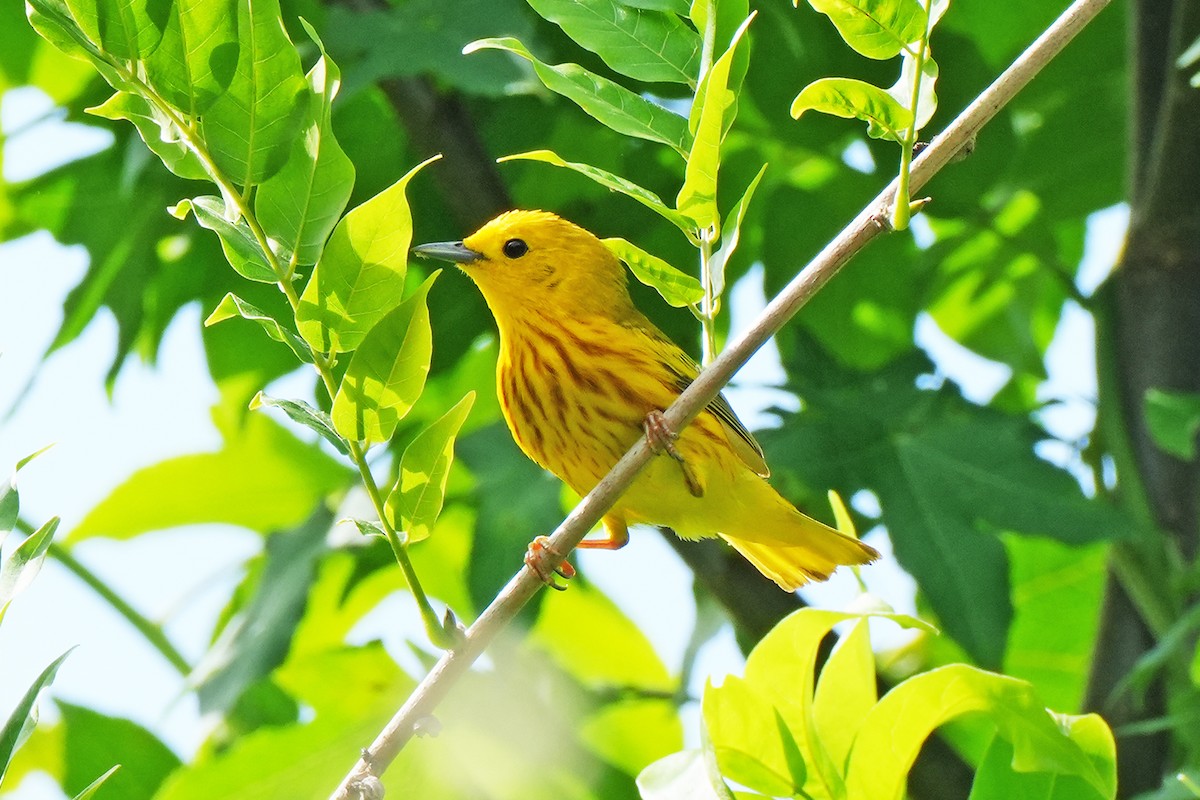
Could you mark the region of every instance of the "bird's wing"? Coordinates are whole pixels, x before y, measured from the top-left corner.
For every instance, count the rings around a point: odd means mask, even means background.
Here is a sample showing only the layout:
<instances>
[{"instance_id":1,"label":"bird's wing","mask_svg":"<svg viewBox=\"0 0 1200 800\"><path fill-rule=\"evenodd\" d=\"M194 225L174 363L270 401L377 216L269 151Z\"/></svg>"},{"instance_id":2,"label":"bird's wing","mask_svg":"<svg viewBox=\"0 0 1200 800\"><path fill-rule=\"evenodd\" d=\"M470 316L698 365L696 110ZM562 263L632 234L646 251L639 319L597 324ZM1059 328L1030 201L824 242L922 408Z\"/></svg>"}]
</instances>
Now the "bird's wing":
<instances>
[{"instance_id":1,"label":"bird's wing","mask_svg":"<svg viewBox=\"0 0 1200 800\"><path fill-rule=\"evenodd\" d=\"M731 447L741 460L758 475L766 477L770 474L762 448L736 415L723 394L719 394L706 408L720 422ZM655 328L650 334L662 340L662 350L667 367L674 375L680 392L687 388L699 374L699 365L673 342Z\"/></svg>"}]
</instances>

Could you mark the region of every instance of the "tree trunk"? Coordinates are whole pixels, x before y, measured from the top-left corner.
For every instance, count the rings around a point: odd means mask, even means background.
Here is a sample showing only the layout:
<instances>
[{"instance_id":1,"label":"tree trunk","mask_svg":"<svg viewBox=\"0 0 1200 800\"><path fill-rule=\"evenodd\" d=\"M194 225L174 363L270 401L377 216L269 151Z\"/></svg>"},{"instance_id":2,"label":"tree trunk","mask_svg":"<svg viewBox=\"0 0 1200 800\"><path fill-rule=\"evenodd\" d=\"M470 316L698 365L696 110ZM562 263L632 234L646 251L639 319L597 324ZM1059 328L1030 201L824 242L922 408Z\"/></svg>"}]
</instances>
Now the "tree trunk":
<instances>
[{"instance_id":1,"label":"tree trunk","mask_svg":"<svg viewBox=\"0 0 1200 800\"><path fill-rule=\"evenodd\" d=\"M1196 131L1200 129L1200 90L1188 85L1189 72L1179 69L1175 59L1200 37L1200 4L1186 0L1135 0L1130 7L1132 89L1129 178L1131 219L1127 242L1108 300L1110 330L1099 332L1100 364L1110 364L1117 408L1107 411L1119 416L1135 475L1121 474L1123 500L1140 505L1165 539L1149 550L1142 544L1118 545L1118 554L1149 568L1122 573L1123 584L1110 575L1087 701L1089 707L1103 712L1114 728L1165 715L1164 689L1161 679L1140 703L1128 693L1112 694L1137 661L1156 643L1144 611L1131 599L1140 593L1130 580L1148 582L1154 571L1166 571L1174 553L1188 564L1197 553L1200 467L1165 453L1154 444L1145 421L1145 395L1150 388L1200 393L1200 151ZM1118 773L1122 798L1157 788L1173 764L1170 734L1118 735ZM1170 604L1176 612L1192 599L1174 597Z\"/></svg>"}]
</instances>

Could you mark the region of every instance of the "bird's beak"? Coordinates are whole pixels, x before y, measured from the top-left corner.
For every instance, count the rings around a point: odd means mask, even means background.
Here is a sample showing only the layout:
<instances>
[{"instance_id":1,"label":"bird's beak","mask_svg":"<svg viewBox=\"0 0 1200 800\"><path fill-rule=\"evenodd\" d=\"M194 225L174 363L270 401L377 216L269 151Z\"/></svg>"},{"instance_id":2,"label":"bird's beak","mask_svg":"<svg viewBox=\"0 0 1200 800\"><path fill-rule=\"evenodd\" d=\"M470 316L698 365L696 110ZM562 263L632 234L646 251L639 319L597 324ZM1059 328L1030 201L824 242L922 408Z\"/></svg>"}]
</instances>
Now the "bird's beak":
<instances>
[{"instance_id":1,"label":"bird's beak","mask_svg":"<svg viewBox=\"0 0 1200 800\"><path fill-rule=\"evenodd\" d=\"M411 251L414 255L424 258L442 260L460 264L469 264L483 258L482 254L464 246L462 241L455 242L441 242L424 244L414 247Z\"/></svg>"}]
</instances>

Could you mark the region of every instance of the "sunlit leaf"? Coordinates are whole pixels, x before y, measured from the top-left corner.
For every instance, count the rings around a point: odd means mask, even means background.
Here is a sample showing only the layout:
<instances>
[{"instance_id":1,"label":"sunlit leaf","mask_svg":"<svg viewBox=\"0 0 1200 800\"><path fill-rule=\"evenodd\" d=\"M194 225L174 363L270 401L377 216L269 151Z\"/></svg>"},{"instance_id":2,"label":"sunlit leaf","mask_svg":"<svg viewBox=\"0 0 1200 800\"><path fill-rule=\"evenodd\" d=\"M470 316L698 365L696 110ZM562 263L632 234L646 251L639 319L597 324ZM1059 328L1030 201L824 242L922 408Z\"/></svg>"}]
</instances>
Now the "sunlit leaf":
<instances>
[{"instance_id":1,"label":"sunlit leaf","mask_svg":"<svg viewBox=\"0 0 1200 800\"><path fill-rule=\"evenodd\" d=\"M839 640L835 650L822 668L816 687L812 710L815 730L822 746L835 765L844 765L857 731L857 724L877 701L874 655L871 646L868 619L860 619Z\"/></svg>"},{"instance_id":2,"label":"sunlit leaf","mask_svg":"<svg viewBox=\"0 0 1200 800\"><path fill-rule=\"evenodd\" d=\"M306 107L308 90L301 70L298 52L285 32L277 0L254 0L237 4L237 31L240 50L236 70L227 88L205 112L200 119L203 137L218 167L238 186L247 187L260 183L278 171L287 159L299 121Z\"/></svg>"},{"instance_id":3,"label":"sunlit leaf","mask_svg":"<svg viewBox=\"0 0 1200 800\"><path fill-rule=\"evenodd\" d=\"M922 64L917 109L915 116L916 129L920 131L927 125L937 108L936 83L939 76L939 69L936 61L928 53ZM903 107L911 110L914 82L916 73L915 66L917 61L906 53L903 58L901 73L898 81L886 91ZM883 131L876 127L868 131L873 138L884 138Z\"/></svg>"},{"instance_id":4,"label":"sunlit leaf","mask_svg":"<svg viewBox=\"0 0 1200 800\"><path fill-rule=\"evenodd\" d=\"M848 763L846 778L847 796L899 800L904 794L906 777L925 739L941 724L967 714L984 713L997 725L997 732L1013 745L1012 768L1023 773L1036 771L1079 776L1104 797L1110 797L1107 777L1049 713L1028 683L961 664L936 669L908 679L885 695L863 720Z\"/></svg>"},{"instance_id":5,"label":"sunlit leaf","mask_svg":"<svg viewBox=\"0 0 1200 800\"><path fill-rule=\"evenodd\" d=\"M791 115L798 120L806 110L815 110L823 113L846 118L857 118L869 123L869 133L872 137L900 141L912 123L912 113L884 90L859 80L846 78L822 78L806 86L791 104Z\"/></svg>"},{"instance_id":6,"label":"sunlit leaf","mask_svg":"<svg viewBox=\"0 0 1200 800\"><path fill-rule=\"evenodd\" d=\"M103 785L120 769L120 765L115 765L97 778L73 798L73 800L90 800Z\"/></svg>"},{"instance_id":7,"label":"sunlit leaf","mask_svg":"<svg viewBox=\"0 0 1200 800\"><path fill-rule=\"evenodd\" d=\"M889 59L900 53L907 45L921 39L925 32L927 19L924 8L919 0L808 0L812 7L830 18L847 44L864 56L875 59Z\"/></svg>"},{"instance_id":8,"label":"sunlit leaf","mask_svg":"<svg viewBox=\"0 0 1200 800\"><path fill-rule=\"evenodd\" d=\"M294 332L286 328L268 314L232 293L227 293L203 324L207 327L231 318L238 317L258 323L272 340L285 344L300 360L308 363L312 363L312 354L307 344Z\"/></svg>"},{"instance_id":9,"label":"sunlit leaf","mask_svg":"<svg viewBox=\"0 0 1200 800\"><path fill-rule=\"evenodd\" d=\"M9 605L16 595L28 587L40 570L60 521L59 517L53 517L26 538L0 565L0 621L2 621Z\"/></svg>"},{"instance_id":10,"label":"sunlit leaf","mask_svg":"<svg viewBox=\"0 0 1200 800\"><path fill-rule=\"evenodd\" d=\"M727 112L736 105L736 94L728 88L728 80L735 52L754 15L752 14L738 29L727 49L715 62L705 78L702 96L696 99L701 104L693 144L687 156L684 182L677 196L676 206L679 213L690 219L701 229L720 226L716 201L718 170L720 162L720 149L727 127Z\"/></svg>"},{"instance_id":11,"label":"sunlit leaf","mask_svg":"<svg viewBox=\"0 0 1200 800\"><path fill-rule=\"evenodd\" d=\"M539 60L519 41L510 37L477 40L463 49L468 54L483 49L498 49L513 53L529 61L538 77L548 89L571 100L600 122L620 133L665 144L682 154L686 154L690 140L685 119L614 82L574 64L547 65Z\"/></svg>"},{"instance_id":12,"label":"sunlit leaf","mask_svg":"<svg viewBox=\"0 0 1200 800\"><path fill-rule=\"evenodd\" d=\"M788 728L768 697L761 694L743 679L731 675L725 677L721 687L707 686L702 699L702 713L721 774L736 782L771 796L794 796L804 787L807 770L804 759Z\"/></svg>"},{"instance_id":13,"label":"sunlit leaf","mask_svg":"<svg viewBox=\"0 0 1200 800\"><path fill-rule=\"evenodd\" d=\"M428 292L439 272L434 272L410 297L380 320L367 334L353 355L333 403L331 415L335 429L346 438L372 444L387 441L421 394L430 365L432 334L426 300Z\"/></svg>"},{"instance_id":14,"label":"sunlit leaf","mask_svg":"<svg viewBox=\"0 0 1200 800\"><path fill-rule=\"evenodd\" d=\"M400 461L398 481L386 500L386 510L395 529L405 534L407 544L427 539L442 509L450 467L453 461L455 438L473 404L475 395L471 391L439 419L420 432L405 449Z\"/></svg>"},{"instance_id":15,"label":"sunlit leaf","mask_svg":"<svg viewBox=\"0 0 1200 800\"><path fill-rule=\"evenodd\" d=\"M147 61L147 78L156 91L185 115L192 118L206 112L231 85L238 65L239 55L237 0L172 0L161 43ZM245 58L261 56L247 52Z\"/></svg>"},{"instance_id":16,"label":"sunlit leaf","mask_svg":"<svg viewBox=\"0 0 1200 800\"><path fill-rule=\"evenodd\" d=\"M725 291L725 272L728 264L739 243L741 227L753 196L768 166L764 164L727 215L721 228L721 244L711 260L713 292L719 296Z\"/></svg>"},{"instance_id":17,"label":"sunlit leaf","mask_svg":"<svg viewBox=\"0 0 1200 800\"><path fill-rule=\"evenodd\" d=\"M273 270L268 259L245 219L230 220L230 212L221 198L214 196L200 196L190 199L184 199L169 210L179 219L184 219L190 210L201 226L217 233L226 257L233 269L249 280L272 284L280 279Z\"/></svg>"},{"instance_id":18,"label":"sunlit leaf","mask_svg":"<svg viewBox=\"0 0 1200 800\"><path fill-rule=\"evenodd\" d=\"M47 446L19 460L15 466L13 473L7 482L0 482L0 542L14 528L18 520L20 507L19 494L17 487L17 472L51 447Z\"/></svg>"},{"instance_id":19,"label":"sunlit leaf","mask_svg":"<svg viewBox=\"0 0 1200 800\"><path fill-rule=\"evenodd\" d=\"M298 332L319 351L335 353L354 350L376 323L400 303L405 283L412 232L412 217L406 194L408 183L424 167L441 157L436 155L418 165L389 187L349 212L337 225L301 297L297 315Z\"/></svg>"},{"instance_id":20,"label":"sunlit leaf","mask_svg":"<svg viewBox=\"0 0 1200 800\"><path fill-rule=\"evenodd\" d=\"M637 786L642 800L732 800L733 795L718 777L715 781L708 768L704 751L698 748L675 753L658 760L644 769L637 777Z\"/></svg>"},{"instance_id":21,"label":"sunlit leaf","mask_svg":"<svg viewBox=\"0 0 1200 800\"><path fill-rule=\"evenodd\" d=\"M220 451L176 456L136 471L90 511L68 537L71 542L99 536L125 540L145 532L177 526L218 521L262 532L292 527L307 519L315 505L329 493L345 485L349 470L315 446L304 442L263 414L246 415L238 429L227 435Z\"/></svg>"},{"instance_id":22,"label":"sunlit leaf","mask_svg":"<svg viewBox=\"0 0 1200 800\"><path fill-rule=\"evenodd\" d=\"M35 704L41 691L52 683L59 668L74 648L71 648L48 665L28 688L9 716L0 732L0 782L1 784L15 752L28 737L36 720Z\"/></svg>"},{"instance_id":23,"label":"sunlit leaf","mask_svg":"<svg viewBox=\"0 0 1200 800\"><path fill-rule=\"evenodd\" d=\"M255 208L260 221L271 237L281 243L292 264L305 266L316 263L351 194L355 175L354 167L334 137L331 125L331 107L341 82L340 70L324 50L314 31L305 26L323 53L307 76L311 90L308 126L294 140L289 158L282 169L260 186L255 198Z\"/></svg>"},{"instance_id":24,"label":"sunlit leaf","mask_svg":"<svg viewBox=\"0 0 1200 800\"><path fill-rule=\"evenodd\" d=\"M632 182L599 168L585 164L566 161L550 150L538 150L502 157L498 161L523 160L540 161L576 171L610 190L619 192L639 202L674 224L681 230L690 235L694 226L692 222L667 206L657 195Z\"/></svg>"},{"instance_id":25,"label":"sunlit leaf","mask_svg":"<svg viewBox=\"0 0 1200 800\"><path fill-rule=\"evenodd\" d=\"M308 428L318 434L344 455L349 455L349 444L334 429L329 414L313 407L304 401L273 398L262 392L258 392L248 405L252 410L267 407L281 409L295 422Z\"/></svg>"},{"instance_id":26,"label":"sunlit leaf","mask_svg":"<svg viewBox=\"0 0 1200 800\"><path fill-rule=\"evenodd\" d=\"M669 305L680 307L695 304L703 298L704 290L698 280L678 270L665 261L645 251L622 238L608 238L601 241L618 259L626 264L639 281L655 289Z\"/></svg>"},{"instance_id":27,"label":"sunlit leaf","mask_svg":"<svg viewBox=\"0 0 1200 800\"><path fill-rule=\"evenodd\" d=\"M614 70L637 80L649 82L672 82L694 85L698 73L701 47L700 36L674 14L614 3L610 0L531 0L530 5L541 16L558 25L581 46L596 53Z\"/></svg>"},{"instance_id":28,"label":"sunlit leaf","mask_svg":"<svg viewBox=\"0 0 1200 800\"><path fill-rule=\"evenodd\" d=\"M86 109L88 113L110 120L125 119L132 123L145 143L170 171L181 177L192 179L207 179L208 175L200 160L182 139L175 124L142 96L126 92L118 92L100 105Z\"/></svg>"},{"instance_id":29,"label":"sunlit leaf","mask_svg":"<svg viewBox=\"0 0 1200 800\"><path fill-rule=\"evenodd\" d=\"M105 51L120 59L135 61L147 58L158 45L166 28L171 0L65 0L79 26L93 43L100 45Z\"/></svg>"}]
</instances>

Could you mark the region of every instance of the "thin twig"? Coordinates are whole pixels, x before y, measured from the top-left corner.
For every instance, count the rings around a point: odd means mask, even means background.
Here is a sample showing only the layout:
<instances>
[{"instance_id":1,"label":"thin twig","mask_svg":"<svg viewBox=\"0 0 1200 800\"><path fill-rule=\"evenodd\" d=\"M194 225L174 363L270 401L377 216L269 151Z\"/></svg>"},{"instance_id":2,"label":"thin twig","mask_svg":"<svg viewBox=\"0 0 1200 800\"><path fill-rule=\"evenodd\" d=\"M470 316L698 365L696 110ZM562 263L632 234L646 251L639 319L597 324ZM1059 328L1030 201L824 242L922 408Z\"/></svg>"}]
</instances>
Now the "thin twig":
<instances>
[{"instance_id":1,"label":"thin twig","mask_svg":"<svg viewBox=\"0 0 1200 800\"><path fill-rule=\"evenodd\" d=\"M799 310L854 255L885 229L897 187L894 180L772 300L752 327L722 353L665 412L666 421L676 430L681 429L705 407L745 362ZM414 722L428 716L491 641L543 585L540 578L527 566L515 575L468 630L462 644L443 655L333 793L330 800L360 800L367 786L377 792L377 779L414 734ZM971 141L979 131L1112 0L1077 0L1018 59L939 135L914 163L910 178L912 191L917 191ZM569 553L629 486L652 455L645 441L638 441L549 537L556 552ZM551 568L560 560L547 553L546 561Z\"/></svg>"}]
</instances>

